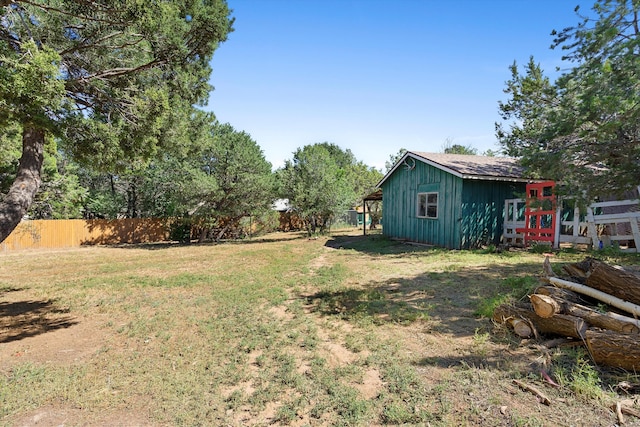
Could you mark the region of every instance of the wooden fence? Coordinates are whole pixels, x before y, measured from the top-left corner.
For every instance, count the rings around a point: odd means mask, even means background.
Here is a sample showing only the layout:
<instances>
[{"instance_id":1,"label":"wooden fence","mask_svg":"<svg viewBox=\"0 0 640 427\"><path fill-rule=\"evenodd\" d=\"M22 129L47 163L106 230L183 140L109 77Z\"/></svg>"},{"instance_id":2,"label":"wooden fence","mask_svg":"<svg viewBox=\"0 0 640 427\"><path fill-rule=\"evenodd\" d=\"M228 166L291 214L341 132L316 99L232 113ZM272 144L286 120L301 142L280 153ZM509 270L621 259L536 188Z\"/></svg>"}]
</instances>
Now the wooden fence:
<instances>
[{"instance_id":1,"label":"wooden fence","mask_svg":"<svg viewBox=\"0 0 640 427\"><path fill-rule=\"evenodd\" d=\"M577 208L563 212L562 203L559 203L557 214L555 218L557 224L553 241L553 246L558 247L562 244L584 244L593 248L597 248L615 245L625 252L639 252L640 246L640 199L629 199L625 200L611 201L593 203L587 207L585 216ZM505 217L503 235L504 243L517 244L526 244L524 234L520 231L526 224L524 213L525 199L511 199L505 201Z\"/></svg>"},{"instance_id":2,"label":"wooden fence","mask_svg":"<svg viewBox=\"0 0 640 427\"><path fill-rule=\"evenodd\" d=\"M36 248L51 248L74 247L85 245L102 245L128 243L143 243L165 241L169 239L169 223L167 219L144 218L134 218L132 219L104 220L82 220L78 219L66 220L34 220L22 221L17 227L0 246L0 250L5 251Z\"/></svg>"}]
</instances>

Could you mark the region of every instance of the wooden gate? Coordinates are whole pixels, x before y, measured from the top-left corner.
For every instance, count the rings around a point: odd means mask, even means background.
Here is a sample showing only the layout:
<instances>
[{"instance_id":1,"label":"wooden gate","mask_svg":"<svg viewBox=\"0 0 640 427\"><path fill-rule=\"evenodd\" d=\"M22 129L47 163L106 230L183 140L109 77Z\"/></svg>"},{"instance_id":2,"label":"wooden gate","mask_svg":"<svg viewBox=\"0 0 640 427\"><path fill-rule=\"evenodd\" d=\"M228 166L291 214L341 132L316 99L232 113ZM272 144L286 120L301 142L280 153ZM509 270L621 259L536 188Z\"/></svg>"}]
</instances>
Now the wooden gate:
<instances>
[{"instance_id":1,"label":"wooden gate","mask_svg":"<svg viewBox=\"0 0 640 427\"><path fill-rule=\"evenodd\" d=\"M526 189L525 226L517 229L517 232L522 234L524 238L524 244L527 245L533 242L549 242L553 247L556 229L557 201L556 197L554 193L555 182L551 181L545 182L533 183L527 184Z\"/></svg>"}]
</instances>

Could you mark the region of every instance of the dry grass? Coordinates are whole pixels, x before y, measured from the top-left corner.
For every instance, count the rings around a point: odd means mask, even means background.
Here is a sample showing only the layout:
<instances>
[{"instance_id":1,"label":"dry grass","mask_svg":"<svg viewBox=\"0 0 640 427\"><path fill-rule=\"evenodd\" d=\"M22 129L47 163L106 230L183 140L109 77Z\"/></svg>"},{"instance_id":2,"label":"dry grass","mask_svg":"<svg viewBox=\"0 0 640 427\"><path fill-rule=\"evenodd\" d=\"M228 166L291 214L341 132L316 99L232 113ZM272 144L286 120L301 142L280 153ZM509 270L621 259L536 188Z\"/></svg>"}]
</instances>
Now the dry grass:
<instances>
[{"instance_id":1,"label":"dry grass","mask_svg":"<svg viewBox=\"0 0 640 427\"><path fill-rule=\"evenodd\" d=\"M235 426L254 425L482 425L507 426L566 425L610 426L617 420L608 406L618 398L611 389L622 373L601 370L585 362L584 355L548 350L532 342L517 340L478 314L486 303L514 293L514 286L540 274L543 256L524 252L495 254L464 251L449 251L403 245L374 235L363 239L357 230L311 241L298 234L279 234L248 242L213 245L163 245L85 248L54 251L29 251L1 254L0 267L0 418L3 425L228 425ZM512 383L516 378L542 389L553 401L547 407ZM546 388L539 373L543 369L564 379L562 389ZM554 258L556 264L581 256L565 254ZM625 374L625 380L638 383L636 376Z\"/></svg>"}]
</instances>

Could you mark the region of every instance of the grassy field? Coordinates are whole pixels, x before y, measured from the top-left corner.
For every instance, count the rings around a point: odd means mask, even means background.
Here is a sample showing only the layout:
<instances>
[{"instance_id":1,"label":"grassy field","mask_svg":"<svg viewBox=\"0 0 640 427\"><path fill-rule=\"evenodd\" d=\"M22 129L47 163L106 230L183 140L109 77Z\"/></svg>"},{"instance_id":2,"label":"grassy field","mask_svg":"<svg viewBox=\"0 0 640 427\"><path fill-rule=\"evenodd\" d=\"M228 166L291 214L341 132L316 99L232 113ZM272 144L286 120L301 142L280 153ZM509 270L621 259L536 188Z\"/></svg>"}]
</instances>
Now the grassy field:
<instances>
[{"instance_id":1,"label":"grassy field","mask_svg":"<svg viewBox=\"0 0 640 427\"><path fill-rule=\"evenodd\" d=\"M611 426L617 421L610 407L622 398L615 386L620 382L639 383L637 375L594 366L581 349L550 350L533 340L519 340L487 318L496 303L522 297L539 282L544 256L528 252L451 251L401 244L377 235L362 237L359 230L345 231L313 240L296 233L269 235L261 239L213 245L151 245L5 253L0 256L0 419L7 426L43 425L244 426L290 425L295 426L368 426L372 425ZM551 398L551 406L539 403L534 395L514 385L514 378L539 389ZM554 268L584 258L583 254L562 252L553 257ZM541 379L542 369L561 385L551 389ZM628 256L618 262L639 263L638 256ZM627 425L638 425L639 419L627 417Z\"/></svg>"}]
</instances>

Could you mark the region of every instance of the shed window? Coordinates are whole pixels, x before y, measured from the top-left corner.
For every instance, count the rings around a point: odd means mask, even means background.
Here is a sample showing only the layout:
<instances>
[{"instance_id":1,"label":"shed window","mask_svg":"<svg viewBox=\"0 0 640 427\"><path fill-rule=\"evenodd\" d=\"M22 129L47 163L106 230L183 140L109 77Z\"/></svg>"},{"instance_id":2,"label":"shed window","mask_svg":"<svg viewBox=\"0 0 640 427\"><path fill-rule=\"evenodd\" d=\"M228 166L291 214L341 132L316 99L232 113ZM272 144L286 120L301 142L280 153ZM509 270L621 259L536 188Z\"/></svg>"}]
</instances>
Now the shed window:
<instances>
[{"instance_id":1,"label":"shed window","mask_svg":"<svg viewBox=\"0 0 640 427\"><path fill-rule=\"evenodd\" d=\"M438 218L438 192L432 192L430 193L418 193L418 211L417 216L423 218Z\"/></svg>"}]
</instances>

